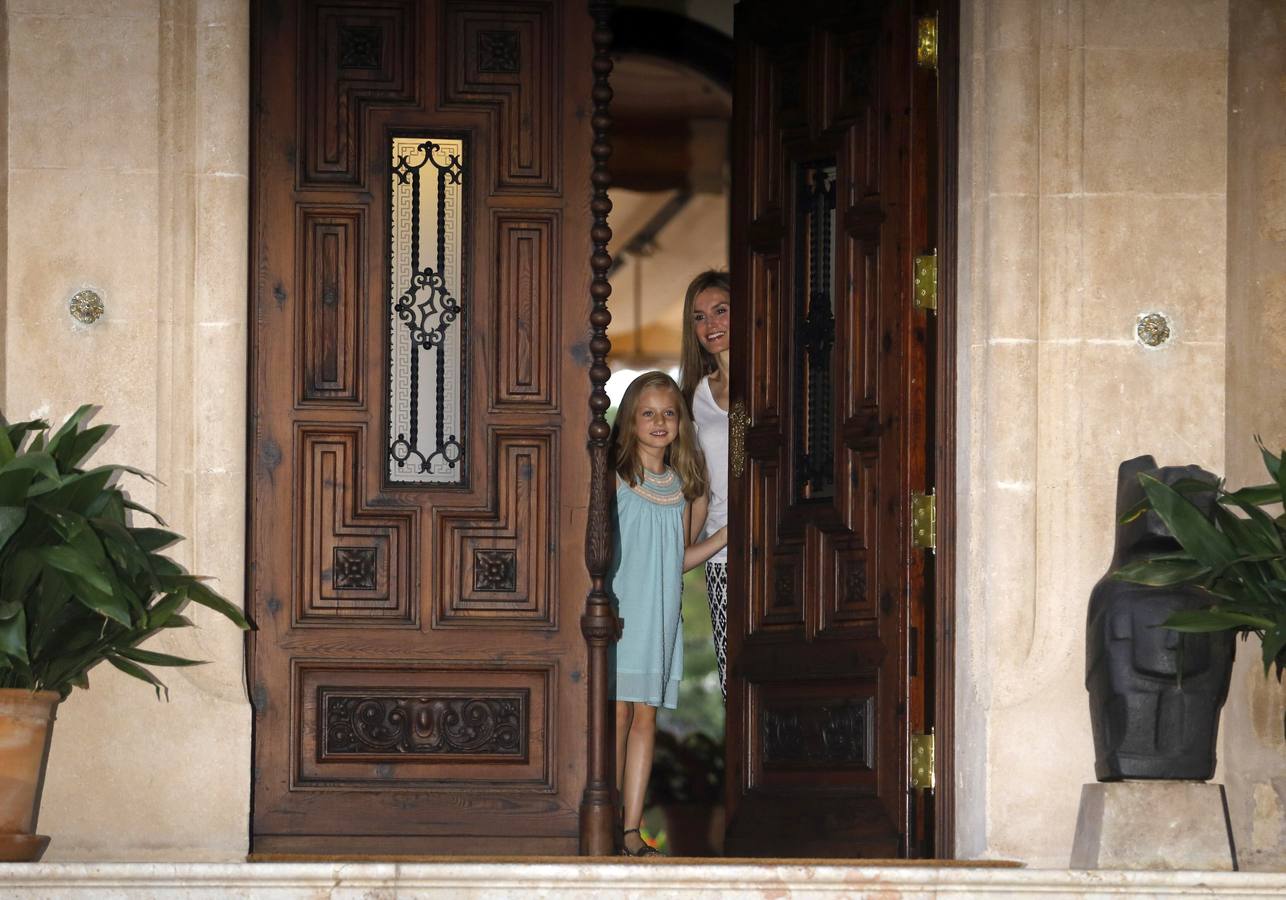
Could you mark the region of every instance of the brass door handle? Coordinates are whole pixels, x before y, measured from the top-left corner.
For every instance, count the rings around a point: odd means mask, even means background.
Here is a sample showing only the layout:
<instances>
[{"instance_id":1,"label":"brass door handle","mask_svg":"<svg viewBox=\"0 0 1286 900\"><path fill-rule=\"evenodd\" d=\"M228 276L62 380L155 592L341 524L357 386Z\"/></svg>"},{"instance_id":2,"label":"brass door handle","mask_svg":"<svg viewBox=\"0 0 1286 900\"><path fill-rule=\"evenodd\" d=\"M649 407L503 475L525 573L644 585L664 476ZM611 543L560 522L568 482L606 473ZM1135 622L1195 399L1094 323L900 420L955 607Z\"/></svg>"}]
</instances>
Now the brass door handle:
<instances>
[{"instance_id":1,"label":"brass door handle","mask_svg":"<svg viewBox=\"0 0 1286 900\"><path fill-rule=\"evenodd\" d=\"M738 478L742 477L745 470L746 454L745 448L746 434L750 421L743 401L736 401L731 406L729 413L729 460L732 477Z\"/></svg>"}]
</instances>

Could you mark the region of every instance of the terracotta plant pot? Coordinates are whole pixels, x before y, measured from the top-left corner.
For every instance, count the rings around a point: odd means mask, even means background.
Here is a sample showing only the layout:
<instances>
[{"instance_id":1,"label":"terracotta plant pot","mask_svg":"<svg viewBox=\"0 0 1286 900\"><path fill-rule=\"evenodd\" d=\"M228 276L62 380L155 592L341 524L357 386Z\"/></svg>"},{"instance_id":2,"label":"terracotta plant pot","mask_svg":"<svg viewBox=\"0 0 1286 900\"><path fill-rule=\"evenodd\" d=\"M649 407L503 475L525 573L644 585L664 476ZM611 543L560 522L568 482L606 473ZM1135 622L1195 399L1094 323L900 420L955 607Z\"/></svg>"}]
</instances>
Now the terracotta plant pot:
<instances>
[{"instance_id":1,"label":"terracotta plant pot","mask_svg":"<svg viewBox=\"0 0 1286 900\"><path fill-rule=\"evenodd\" d=\"M35 833L56 707L60 699L58 693L50 691L33 692L23 689L0 689L0 861L37 861L49 843L49 838Z\"/></svg>"}]
</instances>

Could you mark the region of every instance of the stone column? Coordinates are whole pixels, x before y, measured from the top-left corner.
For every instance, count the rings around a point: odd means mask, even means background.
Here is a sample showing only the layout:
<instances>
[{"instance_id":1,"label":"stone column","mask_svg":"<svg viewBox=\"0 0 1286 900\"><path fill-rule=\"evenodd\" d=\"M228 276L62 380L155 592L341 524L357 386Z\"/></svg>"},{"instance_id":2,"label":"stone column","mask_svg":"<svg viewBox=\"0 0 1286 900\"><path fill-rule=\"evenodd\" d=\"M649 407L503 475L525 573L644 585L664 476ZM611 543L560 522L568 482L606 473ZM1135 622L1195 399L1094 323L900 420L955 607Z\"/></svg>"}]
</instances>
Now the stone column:
<instances>
[{"instance_id":1,"label":"stone column","mask_svg":"<svg viewBox=\"0 0 1286 900\"><path fill-rule=\"evenodd\" d=\"M125 462L159 475L164 485L130 484L131 493L187 538L173 556L237 604L243 600L244 569L248 176L248 4L235 0L8 0L3 21L8 33L7 254L3 406L7 414L61 419L82 402L102 405L98 420L121 426L96 460ZM199 627L159 636L148 647L210 661L209 666L159 672L170 688L170 702L158 702L150 688L104 665L90 672L91 691L76 691L58 711L40 821L41 831L54 837L46 859L234 860L243 858L249 837L250 707L243 688L243 635L223 619L198 608L189 612ZM71 321L66 300L82 286L93 286L104 294L106 315L90 327Z\"/></svg>"},{"instance_id":2,"label":"stone column","mask_svg":"<svg viewBox=\"0 0 1286 900\"><path fill-rule=\"evenodd\" d=\"M961 250L961 586L957 686L959 854L1023 859L1031 865L1065 867L1069 858L1081 785L1094 778L1084 667L1085 613L1089 591L1111 560L1116 472L1120 460L1149 452L1163 464L1193 463L1223 471L1224 308L1227 0L1195 0L1179 5L1154 0L965 0L962 67ZM1157 350L1135 340L1137 317L1153 310L1166 314L1171 335Z\"/></svg>"},{"instance_id":3,"label":"stone column","mask_svg":"<svg viewBox=\"0 0 1286 900\"><path fill-rule=\"evenodd\" d=\"M1286 447L1286 222L1286 6L1279 0L1231 0L1228 125L1228 238L1227 477L1231 486L1263 482L1267 476L1252 436L1258 434L1275 453ZM1257 642L1240 643L1224 720L1224 767L1233 826L1242 867L1281 870L1286 864L1286 690L1272 677L1264 678Z\"/></svg>"}]
</instances>

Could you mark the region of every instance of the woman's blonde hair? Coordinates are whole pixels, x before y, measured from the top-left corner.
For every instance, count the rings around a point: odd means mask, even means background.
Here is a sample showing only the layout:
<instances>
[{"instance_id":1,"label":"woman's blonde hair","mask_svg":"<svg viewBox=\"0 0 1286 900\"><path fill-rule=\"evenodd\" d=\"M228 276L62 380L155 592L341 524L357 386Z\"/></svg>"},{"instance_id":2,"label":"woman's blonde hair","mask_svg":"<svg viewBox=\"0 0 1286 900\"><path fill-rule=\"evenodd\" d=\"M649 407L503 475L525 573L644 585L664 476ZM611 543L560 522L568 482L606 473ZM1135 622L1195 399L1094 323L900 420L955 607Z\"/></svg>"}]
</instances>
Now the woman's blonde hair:
<instances>
[{"instance_id":1,"label":"woman's blonde hair","mask_svg":"<svg viewBox=\"0 0 1286 900\"><path fill-rule=\"evenodd\" d=\"M687 404L674 380L665 372L651 371L638 376L629 385L619 406L612 432L613 470L632 487L642 482L643 468L638 456L638 438L635 426L635 413L639 398L644 391L655 387L671 391L675 397L679 421L678 434L665 452L665 462L676 471L681 481L684 496L690 503L706 493L707 481L705 462L697 439L695 426Z\"/></svg>"},{"instance_id":2,"label":"woman's blonde hair","mask_svg":"<svg viewBox=\"0 0 1286 900\"><path fill-rule=\"evenodd\" d=\"M693 325L693 306L696 296L705 290L713 288L721 290L730 297L730 273L714 270L708 270L700 273L692 279L687 288L684 301L679 383L683 397L690 405L696 388L702 377L716 371L718 367L716 357L704 348L696 337Z\"/></svg>"}]
</instances>

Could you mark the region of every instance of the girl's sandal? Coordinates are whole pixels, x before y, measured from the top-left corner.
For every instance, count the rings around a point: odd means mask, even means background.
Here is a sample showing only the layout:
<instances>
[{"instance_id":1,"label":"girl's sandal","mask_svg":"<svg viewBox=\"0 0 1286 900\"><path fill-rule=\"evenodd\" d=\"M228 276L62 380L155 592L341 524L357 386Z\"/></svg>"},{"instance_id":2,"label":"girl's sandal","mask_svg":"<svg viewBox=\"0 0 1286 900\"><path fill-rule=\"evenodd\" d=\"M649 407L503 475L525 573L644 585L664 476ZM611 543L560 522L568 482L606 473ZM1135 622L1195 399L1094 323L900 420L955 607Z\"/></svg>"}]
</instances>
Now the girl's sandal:
<instances>
[{"instance_id":1,"label":"girl's sandal","mask_svg":"<svg viewBox=\"0 0 1286 900\"><path fill-rule=\"evenodd\" d=\"M632 851L622 843L621 855L625 856L636 857L657 856L661 855L658 850L645 842L643 842L641 847L637 851ZM635 828L623 831L623 838L632 833L639 833L639 829ZM640 833L640 841L642 839Z\"/></svg>"}]
</instances>

